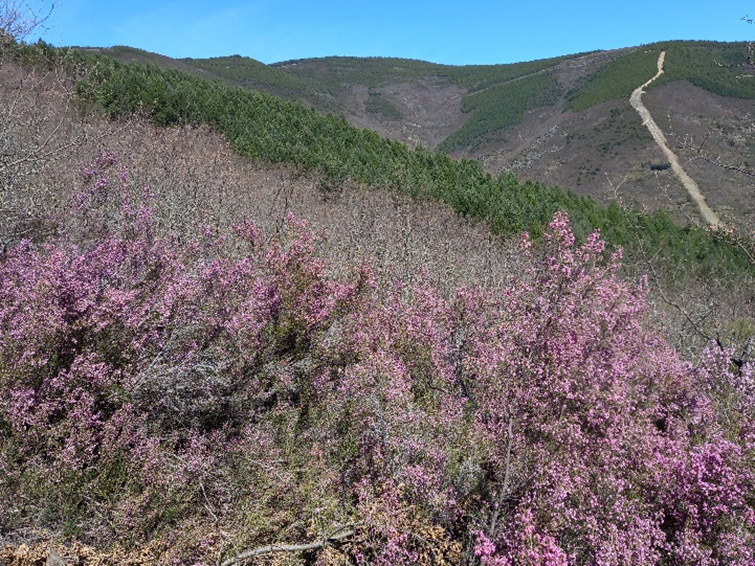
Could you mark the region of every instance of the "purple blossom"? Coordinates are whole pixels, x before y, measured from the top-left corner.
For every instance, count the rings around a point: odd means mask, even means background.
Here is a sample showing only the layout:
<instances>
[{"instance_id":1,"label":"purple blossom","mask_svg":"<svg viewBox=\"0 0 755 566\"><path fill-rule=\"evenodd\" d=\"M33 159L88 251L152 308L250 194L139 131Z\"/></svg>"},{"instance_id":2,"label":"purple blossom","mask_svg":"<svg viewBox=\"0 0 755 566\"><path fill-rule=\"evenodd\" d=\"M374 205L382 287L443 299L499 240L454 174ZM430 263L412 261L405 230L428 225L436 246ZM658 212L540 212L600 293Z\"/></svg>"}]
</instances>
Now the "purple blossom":
<instances>
[{"instance_id":1,"label":"purple blossom","mask_svg":"<svg viewBox=\"0 0 755 566\"><path fill-rule=\"evenodd\" d=\"M41 244L21 242L0 261L0 454L0 472L31 494L62 487L80 501L95 501L104 490L114 498L111 524L129 536L148 530L165 512L234 514L236 496L269 503L268 516L315 507L359 525L359 546L348 551L354 563L414 564L429 551L461 557L448 541L464 540L467 557L487 566L752 564L755 539L753 452L753 369L731 370L730 353L710 348L698 369L684 363L647 321L646 285L634 286L618 277L620 251L607 256L598 232L577 245L565 213L555 215L541 247L525 237L522 250L531 267L499 296L467 287L448 300L427 284L379 294L369 266L362 266L347 280L334 279L317 253L317 240L304 221L289 217L286 235L266 243L259 230L244 220L227 236L211 228L186 243L158 231L148 191L134 191L125 170L114 184L107 175L117 160L104 152L84 169L83 227ZM254 480L235 484L238 469Z\"/></svg>"}]
</instances>

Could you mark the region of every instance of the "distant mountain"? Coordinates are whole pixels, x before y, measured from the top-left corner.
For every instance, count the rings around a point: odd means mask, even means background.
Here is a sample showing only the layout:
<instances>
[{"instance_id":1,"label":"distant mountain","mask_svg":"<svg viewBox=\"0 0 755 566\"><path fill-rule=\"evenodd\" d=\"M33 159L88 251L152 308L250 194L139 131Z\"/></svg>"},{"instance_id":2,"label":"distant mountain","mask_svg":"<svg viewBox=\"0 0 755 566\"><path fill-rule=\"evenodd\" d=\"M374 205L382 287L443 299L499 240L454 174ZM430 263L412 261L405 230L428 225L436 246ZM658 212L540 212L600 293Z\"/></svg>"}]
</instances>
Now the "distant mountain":
<instances>
[{"instance_id":1,"label":"distant mountain","mask_svg":"<svg viewBox=\"0 0 755 566\"><path fill-rule=\"evenodd\" d=\"M755 70L745 43L677 41L505 65L449 66L404 59L337 57L295 60L269 65L241 56L176 60L126 47L110 48L107 53L123 61L138 61L187 70L193 74L272 94L345 117L350 122L414 146L421 145L459 157L475 157L491 172L513 171L521 177L563 187L604 200L619 196L627 203L653 210L666 209L682 221L685 214L695 216L694 207L666 164L664 157L628 102L631 91L654 75L659 52L667 50L665 75L650 87L644 101L714 208L726 220L744 226L755 224L755 204L752 172L755 168Z\"/></svg>"},{"instance_id":2,"label":"distant mountain","mask_svg":"<svg viewBox=\"0 0 755 566\"><path fill-rule=\"evenodd\" d=\"M694 206L667 166L665 158L627 101L631 91L654 75L659 52L666 50L666 73L649 87L644 101L692 176L698 181L711 206L726 220L746 227L755 224L754 176L755 164L755 70L746 43L674 41L610 51L601 51L506 65L450 66L405 59L336 57L289 61L270 65L239 55L206 59L172 59L125 46L105 50L119 60L149 62L255 90L265 91L346 118L349 122L415 146L421 145L461 158L477 158L489 172L513 171L520 177L565 187L602 200L616 198L652 210L667 209L679 220L695 215Z\"/></svg>"}]
</instances>

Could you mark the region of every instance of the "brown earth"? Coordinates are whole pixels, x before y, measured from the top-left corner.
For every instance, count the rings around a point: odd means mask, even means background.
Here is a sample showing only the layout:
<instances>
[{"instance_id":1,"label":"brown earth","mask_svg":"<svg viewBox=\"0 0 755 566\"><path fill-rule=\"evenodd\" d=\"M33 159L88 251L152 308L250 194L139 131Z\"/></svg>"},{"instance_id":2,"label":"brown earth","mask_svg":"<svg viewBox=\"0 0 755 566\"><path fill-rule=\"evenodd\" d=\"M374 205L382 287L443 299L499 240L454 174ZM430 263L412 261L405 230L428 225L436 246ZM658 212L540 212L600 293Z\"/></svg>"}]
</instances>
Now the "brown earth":
<instances>
[{"instance_id":1,"label":"brown earth","mask_svg":"<svg viewBox=\"0 0 755 566\"><path fill-rule=\"evenodd\" d=\"M374 89L396 106L403 116L400 120L387 120L383 117L369 113L363 109L368 97L369 88L365 87L354 87L346 100L347 108L359 110L351 113L346 118L355 125L373 130L384 136L402 141L413 147L421 145L434 148L464 124L467 117L461 110L461 100L466 91L461 87L445 84L433 77L420 77L417 81L395 83Z\"/></svg>"},{"instance_id":2,"label":"brown earth","mask_svg":"<svg viewBox=\"0 0 755 566\"><path fill-rule=\"evenodd\" d=\"M153 548L148 547L129 552L119 549L115 549L111 551L100 551L76 542L67 545L63 543L47 540L29 544L9 545L0 548L0 564L8 566L69 566L73 565L84 566L147 566L155 564L158 560L158 556Z\"/></svg>"}]
</instances>

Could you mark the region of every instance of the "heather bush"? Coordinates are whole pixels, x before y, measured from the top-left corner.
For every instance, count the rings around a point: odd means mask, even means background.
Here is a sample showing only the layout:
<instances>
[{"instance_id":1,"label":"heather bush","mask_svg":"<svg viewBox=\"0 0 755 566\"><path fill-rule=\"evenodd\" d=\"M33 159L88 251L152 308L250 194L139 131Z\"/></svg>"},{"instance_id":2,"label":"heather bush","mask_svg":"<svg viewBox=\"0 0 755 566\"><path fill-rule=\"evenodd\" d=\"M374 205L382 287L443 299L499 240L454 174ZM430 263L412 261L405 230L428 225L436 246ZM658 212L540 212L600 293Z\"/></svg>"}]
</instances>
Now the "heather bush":
<instances>
[{"instance_id":1,"label":"heather bush","mask_svg":"<svg viewBox=\"0 0 755 566\"><path fill-rule=\"evenodd\" d=\"M206 449L211 438L217 448L266 406L302 395L303 384L279 368L305 357L310 339L325 328L332 313L348 304L356 289L325 278L322 263L312 255L312 236L299 224L287 247L277 243L263 250L255 240L260 235L251 225L239 224L234 243L248 253L232 256L224 240L207 233L188 243L157 234L150 214L149 195L130 186L125 173L113 180L107 173L115 158L103 153L84 172L86 187L72 202L81 213L65 236L37 246L25 240L2 258L2 352L0 356L5 469L10 479L29 495L44 487L39 497L94 497L103 483L118 491L126 483L145 493L141 504L150 506L153 513L174 507L166 501L192 484L192 478L222 453Z\"/></svg>"},{"instance_id":2,"label":"heather bush","mask_svg":"<svg viewBox=\"0 0 755 566\"><path fill-rule=\"evenodd\" d=\"M620 252L608 255L597 232L577 246L565 213L555 215L541 244L521 242L529 271L513 276L502 295L465 287L450 299L427 283L379 289L369 265L340 280L329 274L306 222L289 216L285 234L268 240L249 222L240 220L229 234L208 228L191 238L164 230L155 219L152 192L133 185L112 154L102 153L82 169L82 183L56 236L35 243L24 239L0 256L0 497L2 530L36 525L65 530L99 544L137 545L158 541L170 549L163 560L228 562L248 548L260 561L285 548L269 544L317 541L305 549L284 547L323 563L392 564L581 565L750 564L754 557L752 367L730 368L729 353L712 346L697 369L682 361L650 323L644 290L619 278Z\"/></svg>"},{"instance_id":3,"label":"heather bush","mask_svg":"<svg viewBox=\"0 0 755 566\"><path fill-rule=\"evenodd\" d=\"M657 564L669 559L676 564L694 564L701 555L720 556L721 548L736 547L738 551L712 563L748 563L752 558L752 475L737 448L723 448L716 434L715 415L710 398L700 393L703 383L648 326L644 291L617 279L618 256L602 260L604 246L596 234L577 248L564 215L555 215L543 254L525 283L511 287L502 309L476 347L481 354L474 362L475 381L481 389L476 417L479 433L491 446L487 468L492 470L491 501L478 536L477 554L490 564ZM689 468L698 469L700 454L710 448L715 447L720 469L705 475L712 492L721 493L721 514L708 514L702 523L682 522L672 508L696 506L700 495ZM729 368L719 365L711 381L724 380ZM658 478L676 467L678 476ZM752 449L751 439L743 444Z\"/></svg>"}]
</instances>

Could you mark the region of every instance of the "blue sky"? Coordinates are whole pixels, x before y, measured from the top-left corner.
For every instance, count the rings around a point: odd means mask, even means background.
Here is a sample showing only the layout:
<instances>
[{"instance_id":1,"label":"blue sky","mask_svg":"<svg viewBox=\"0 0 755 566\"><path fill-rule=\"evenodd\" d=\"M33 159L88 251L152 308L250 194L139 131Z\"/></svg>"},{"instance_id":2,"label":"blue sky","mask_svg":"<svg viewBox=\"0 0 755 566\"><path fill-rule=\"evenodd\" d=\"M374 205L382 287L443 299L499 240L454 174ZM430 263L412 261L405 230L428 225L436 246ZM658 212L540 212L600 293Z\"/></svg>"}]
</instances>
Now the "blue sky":
<instances>
[{"instance_id":1,"label":"blue sky","mask_svg":"<svg viewBox=\"0 0 755 566\"><path fill-rule=\"evenodd\" d=\"M755 0L711 0L702 2L651 0L638 0L627 2L543 0L538 2L526 1L367 0L257 1L213 0L149 1L63 0L46 24L48 29L33 35L56 45L106 46L127 45L175 57L206 57L239 54L269 63L293 59L335 55L404 57L449 64L482 64L515 62L599 49L610 49L669 39L703 39L730 41L755 39L755 26L740 21L745 14L755 15Z\"/></svg>"}]
</instances>

